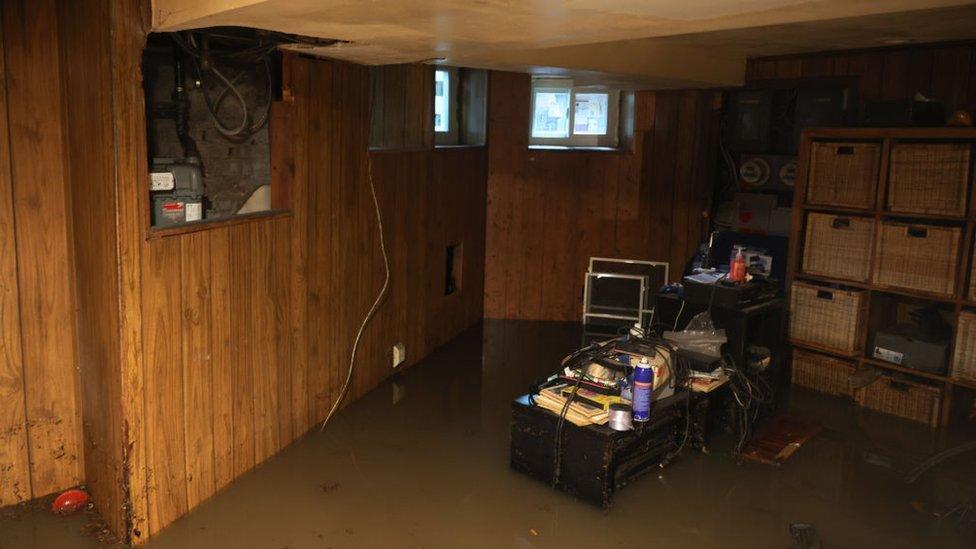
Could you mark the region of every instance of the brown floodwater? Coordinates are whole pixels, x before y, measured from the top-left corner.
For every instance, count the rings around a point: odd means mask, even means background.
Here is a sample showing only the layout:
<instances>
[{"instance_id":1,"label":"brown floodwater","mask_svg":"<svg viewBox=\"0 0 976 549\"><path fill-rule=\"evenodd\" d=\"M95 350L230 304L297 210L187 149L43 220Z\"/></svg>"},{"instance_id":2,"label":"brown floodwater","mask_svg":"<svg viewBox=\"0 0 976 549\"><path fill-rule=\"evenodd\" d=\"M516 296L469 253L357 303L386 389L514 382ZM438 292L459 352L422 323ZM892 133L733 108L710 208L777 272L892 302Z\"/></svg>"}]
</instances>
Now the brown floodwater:
<instances>
[{"instance_id":1,"label":"brown floodwater","mask_svg":"<svg viewBox=\"0 0 976 549\"><path fill-rule=\"evenodd\" d=\"M789 524L799 522L815 524L825 548L976 547L972 523L976 509L959 519L966 507L941 520L934 516L976 496L976 452L954 459L922 476L914 485L905 484L903 474L936 451L973 438L968 425L946 432L857 409L844 401L797 390L788 395L790 412L822 421L825 431L804 445L782 468L740 462L724 450L720 434L708 456L688 449L667 468L640 478L617 493L609 513L508 469L510 402L532 383L552 371L559 358L580 344L578 325L490 320L467 331L408 371L402 372L341 412L323 433L313 432L237 481L154 538L149 548L487 547L496 548L567 547L790 547ZM55 518L42 508L26 508L0 513L0 548L100 547L85 529L86 517Z\"/></svg>"}]
</instances>

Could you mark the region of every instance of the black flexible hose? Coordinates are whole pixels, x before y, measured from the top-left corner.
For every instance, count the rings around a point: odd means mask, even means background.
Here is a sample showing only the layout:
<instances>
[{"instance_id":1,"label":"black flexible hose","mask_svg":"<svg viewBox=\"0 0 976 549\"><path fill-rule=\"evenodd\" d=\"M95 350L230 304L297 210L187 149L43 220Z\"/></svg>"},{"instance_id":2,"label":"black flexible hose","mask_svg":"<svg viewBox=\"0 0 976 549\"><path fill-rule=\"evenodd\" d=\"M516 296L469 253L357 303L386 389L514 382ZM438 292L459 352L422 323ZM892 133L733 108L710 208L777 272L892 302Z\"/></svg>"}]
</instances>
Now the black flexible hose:
<instances>
[{"instance_id":1,"label":"black flexible hose","mask_svg":"<svg viewBox=\"0 0 976 549\"><path fill-rule=\"evenodd\" d=\"M189 135L189 102L184 85L185 81L181 54L178 49L174 47L174 83L173 100L175 108L175 129L182 148L184 158L201 158L195 140Z\"/></svg>"}]
</instances>

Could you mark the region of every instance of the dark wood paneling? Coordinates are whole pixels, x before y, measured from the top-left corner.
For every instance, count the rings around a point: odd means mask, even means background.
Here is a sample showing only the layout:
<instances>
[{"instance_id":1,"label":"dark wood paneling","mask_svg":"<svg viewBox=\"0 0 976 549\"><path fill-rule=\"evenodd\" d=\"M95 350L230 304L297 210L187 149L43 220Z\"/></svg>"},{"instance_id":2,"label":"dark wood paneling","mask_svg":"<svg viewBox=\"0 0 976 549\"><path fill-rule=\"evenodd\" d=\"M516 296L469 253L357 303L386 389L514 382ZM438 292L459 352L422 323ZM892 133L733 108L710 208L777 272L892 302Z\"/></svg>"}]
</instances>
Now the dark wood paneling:
<instances>
[{"instance_id":1,"label":"dark wood paneling","mask_svg":"<svg viewBox=\"0 0 976 549\"><path fill-rule=\"evenodd\" d=\"M584 273L591 256L620 257L669 262L675 280L702 237L703 213L709 210L711 171L705 164L715 155L712 145L718 126L718 111L713 92L696 90L654 93L638 91L634 98L635 133L629 150L614 152L529 150L528 145L530 85L529 75L493 72L490 78L489 138L485 295L485 313L487 317L556 320L576 320L581 316Z\"/></svg>"},{"instance_id":2,"label":"dark wood paneling","mask_svg":"<svg viewBox=\"0 0 976 549\"><path fill-rule=\"evenodd\" d=\"M397 65L376 66L369 68L370 80L371 115L369 129L369 146L374 149L389 150L427 150L434 144L433 123L433 66L420 64Z\"/></svg>"},{"instance_id":3,"label":"dark wood paneling","mask_svg":"<svg viewBox=\"0 0 976 549\"><path fill-rule=\"evenodd\" d=\"M30 496L40 496L77 484L83 476L77 360L70 211L63 100L59 58L58 19L54 0L2 2L2 9L9 158L17 268L17 288L20 307L20 340L25 388L24 395L31 475Z\"/></svg>"},{"instance_id":4,"label":"dark wood paneling","mask_svg":"<svg viewBox=\"0 0 976 549\"><path fill-rule=\"evenodd\" d=\"M368 153L368 75L366 67L285 56L286 100L275 105L273 179L290 184L291 214L190 233L148 239L148 198L141 181L147 181L144 108L139 67L150 12L146 1L4 2L0 111L11 115L2 121L0 147L0 273L8 283L0 286L2 321L0 425L3 437L0 505L89 481L99 510L125 538L138 544L319 423L339 395L356 329L384 280L370 182L372 172L393 268L390 291L363 336L348 402L370 390L391 373L391 346L398 341L407 344L408 366L482 317L484 230L487 154L484 149L434 151L427 107L405 113L401 128L408 140L422 139L429 146L412 151ZM452 296L443 296L444 248L464 243L463 288ZM429 66L407 66L402 96L414 102L430 95ZM91 458L82 473L82 439ZM80 396L75 363L85 376Z\"/></svg>"},{"instance_id":5,"label":"dark wood paneling","mask_svg":"<svg viewBox=\"0 0 976 549\"><path fill-rule=\"evenodd\" d=\"M185 407L184 396L182 294L181 282L183 270L180 239L155 240L144 254L142 269L143 339L146 356L145 365L145 407L148 493L149 503L149 531L151 535L183 514L187 511L187 476L185 447L186 443L184 419Z\"/></svg>"},{"instance_id":6,"label":"dark wood paneling","mask_svg":"<svg viewBox=\"0 0 976 549\"><path fill-rule=\"evenodd\" d=\"M213 360L211 284L212 275L210 262L211 252L209 234L195 233L180 239L180 263L183 267L180 272L180 284L182 313L183 416L186 444L185 448L187 492L187 503L190 510L214 492L215 479L214 426L215 420L213 398Z\"/></svg>"},{"instance_id":7,"label":"dark wood paneling","mask_svg":"<svg viewBox=\"0 0 976 549\"><path fill-rule=\"evenodd\" d=\"M13 202L10 151L8 137L6 79L0 77L0 463L5 464L0 470L0 507L25 501L32 496L28 450L25 405L25 389L21 342L20 312ZM3 40L0 40L0 74L6 74ZM0 29L3 28L2 12L0 12Z\"/></svg>"},{"instance_id":8,"label":"dark wood paneling","mask_svg":"<svg viewBox=\"0 0 976 549\"><path fill-rule=\"evenodd\" d=\"M948 115L959 109L976 110L976 62L976 45L968 44L941 45L936 44L893 48L864 50L848 52L831 52L749 60L746 75L747 83L765 80L830 77L856 77L858 81L858 95L861 100L892 99L908 99L920 92L943 102Z\"/></svg>"},{"instance_id":9,"label":"dark wood paneling","mask_svg":"<svg viewBox=\"0 0 976 549\"><path fill-rule=\"evenodd\" d=\"M61 35L62 72L64 76L68 155L75 255L75 284L78 300L77 321L85 461L85 481L96 504L117 532L124 529L122 515L116 511L123 507L125 497L119 480L123 474L123 426L120 403L121 399L120 322L118 305L120 297L118 255L114 244L117 240L114 212L117 207L115 192L112 118L101 114L112 110L112 95L105 92L105 83L111 70L111 39L107 25L90 25L90 19L106 20L110 8L106 2L84 0L58 3L58 12Z\"/></svg>"},{"instance_id":10,"label":"dark wood paneling","mask_svg":"<svg viewBox=\"0 0 976 549\"><path fill-rule=\"evenodd\" d=\"M145 102L141 76L142 51L150 25L149 0L109 1L110 17L108 21L91 20L91 24L108 24L112 40L112 71L104 83L110 86L113 99L111 117L114 129L114 182L118 204L115 214L118 235L117 252L120 259L120 297L119 301L122 377L121 415L123 419L122 445L123 457L121 484L123 488L123 505L115 510L124 518L125 530L118 533L126 540L141 544L149 537L150 529L150 433L146 404L146 391L156 389L147 385L148 365L146 346L143 341L144 314L142 286L145 240L149 224L149 198L143 187L132 182L148 181L148 154L146 140Z\"/></svg>"},{"instance_id":11,"label":"dark wood paneling","mask_svg":"<svg viewBox=\"0 0 976 549\"><path fill-rule=\"evenodd\" d=\"M144 241L142 273L143 342L146 357L145 404L149 441L146 482L150 534L155 534L173 520L322 421L337 397L347 372L349 352L361 320L383 283L383 266L369 181L371 173L381 210L392 269L390 291L363 335L347 403L367 392L390 374L392 344L405 342L410 365L482 317L486 153L483 149L429 150L368 153L368 71L363 66L285 56L287 99L273 108L285 123L278 133L290 136L289 146L275 146L274 178L292 178L293 215ZM465 243L464 288L452 296L443 296L444 250L448 244Z\"/></svg>"}]
</instances>

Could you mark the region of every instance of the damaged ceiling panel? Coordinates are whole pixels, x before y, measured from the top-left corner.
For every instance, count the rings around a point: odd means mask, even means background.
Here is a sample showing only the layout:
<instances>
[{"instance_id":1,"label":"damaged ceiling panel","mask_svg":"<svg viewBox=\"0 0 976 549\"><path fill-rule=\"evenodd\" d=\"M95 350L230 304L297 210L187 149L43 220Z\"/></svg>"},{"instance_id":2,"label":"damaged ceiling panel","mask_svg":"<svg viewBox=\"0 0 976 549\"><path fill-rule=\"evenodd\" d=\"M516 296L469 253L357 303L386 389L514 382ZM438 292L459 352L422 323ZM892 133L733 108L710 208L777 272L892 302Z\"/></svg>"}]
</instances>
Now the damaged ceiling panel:
<instances>
[{"instance_id":1,"label":"damaged ceiling panel","mask_svg":"<svg viewBox=\"0 0 976 549\"><path fill-rule=\"evenodd\" d=\"M167 31L223 25L254 27L342 41L327 47L298 46L313 54L367 64L441 61L455 65L536 72L562 71L569 74L604 75L616 81L642 87L692 87L740 85L746 56L843 48L865 40L857 21L869 21L873 39L890 35L911 41L917 37L970 38L976 36L972 24L966 30L958 21L973 20L973 2L956 0L723 0L545 0L528 2L521 0L153 0L153 29ZM802 25L803 34L783 36L790 25ZM766 49L762 48L766 34L780 37Z\"/></svg>"}]
</instances>

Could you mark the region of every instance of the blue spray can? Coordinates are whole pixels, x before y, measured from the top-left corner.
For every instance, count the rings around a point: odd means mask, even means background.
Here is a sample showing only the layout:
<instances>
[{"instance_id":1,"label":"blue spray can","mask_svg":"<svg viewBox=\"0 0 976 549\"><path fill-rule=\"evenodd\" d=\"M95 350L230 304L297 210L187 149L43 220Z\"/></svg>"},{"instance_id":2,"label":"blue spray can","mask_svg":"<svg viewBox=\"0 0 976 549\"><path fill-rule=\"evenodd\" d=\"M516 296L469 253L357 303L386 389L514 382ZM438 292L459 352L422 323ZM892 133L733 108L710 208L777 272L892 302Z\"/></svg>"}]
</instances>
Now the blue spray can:
<instances>
[{"instance_id":1,"label":"blue spray can","mask_svg":"<svg viewBox=\"0 0 976 549\"><path fill-rule=\"evenodd\" d=\"M654 372L645 356L636 367L634 373L633 396L632 402L633 414L633 420L637 422L645 422L649 420L654 380Z\"/></svg>"}]
</instances>

